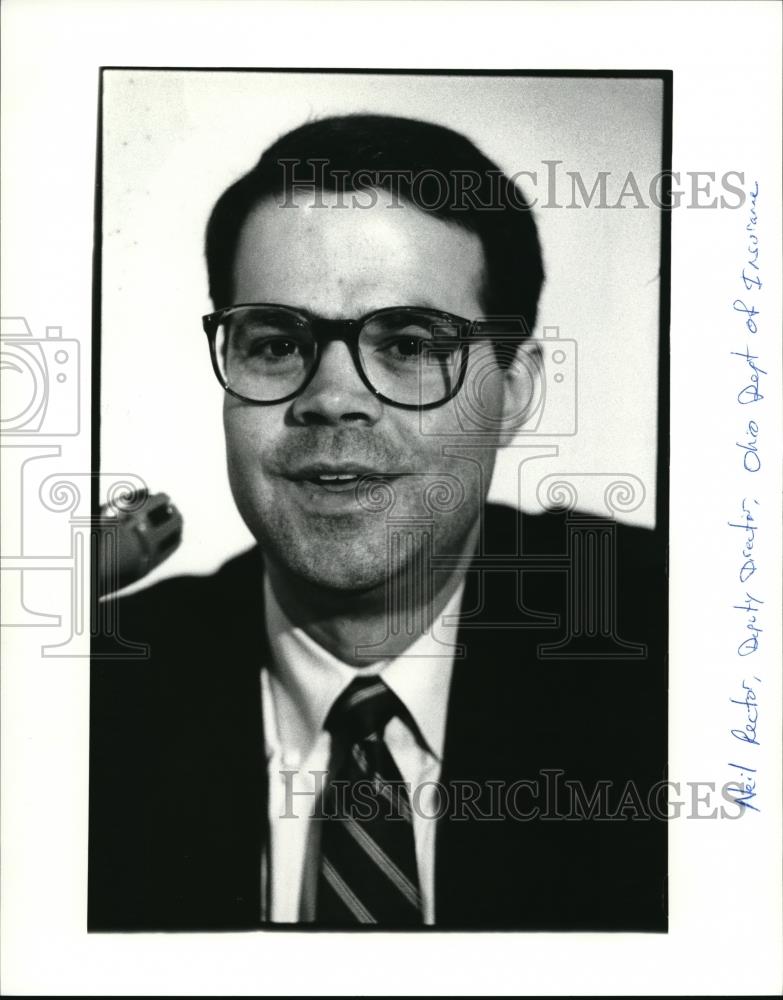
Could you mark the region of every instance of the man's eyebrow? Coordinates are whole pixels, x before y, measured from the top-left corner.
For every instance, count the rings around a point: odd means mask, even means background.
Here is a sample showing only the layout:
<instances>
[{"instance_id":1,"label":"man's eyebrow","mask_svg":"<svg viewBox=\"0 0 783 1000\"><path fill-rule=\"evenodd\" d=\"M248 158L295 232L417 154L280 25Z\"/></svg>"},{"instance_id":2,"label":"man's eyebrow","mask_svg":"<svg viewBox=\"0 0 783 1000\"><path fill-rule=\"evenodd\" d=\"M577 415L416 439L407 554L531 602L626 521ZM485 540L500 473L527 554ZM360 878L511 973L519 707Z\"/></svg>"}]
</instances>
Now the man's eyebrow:
<instances>
[{"instance_id":1,"label":"man's eyebrow","mask_svg":"<svg viewBox=\"0 0 783 1000\"><path fill-rule=\"evenodd\" d=\"M401 308L424 309L444 313L451 312L426 297L406 302L394 300L387 303L377 305L372 308L347 315L343 313L330 315L315 311L305 306L290 302L285 303L281 302L269 303L262 302L252 303L243 303L243 305L260 305L271 304L289 308L304 315L313 320L355 320L382 309L393 308Z\"/></svg>"}]
</instances>

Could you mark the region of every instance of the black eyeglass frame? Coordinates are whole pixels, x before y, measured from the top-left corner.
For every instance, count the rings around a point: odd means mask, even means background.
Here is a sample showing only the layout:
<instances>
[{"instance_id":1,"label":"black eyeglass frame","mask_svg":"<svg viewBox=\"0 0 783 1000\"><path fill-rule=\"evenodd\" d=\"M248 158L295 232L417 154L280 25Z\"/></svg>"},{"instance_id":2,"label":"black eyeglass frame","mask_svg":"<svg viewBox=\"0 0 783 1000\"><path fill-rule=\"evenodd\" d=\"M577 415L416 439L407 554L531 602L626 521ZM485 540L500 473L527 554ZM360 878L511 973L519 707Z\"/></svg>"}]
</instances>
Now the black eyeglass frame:
<instances>
[{"instance_id":1,"label":"black eyeglass frame","mask_svg":"<svg viewBox=\"0 0 783 1000\"><path fill-rule=\"evenodd\" d=\"M328 319L282 304L265 302L235 304L202 316L202 325L208 339L212 367L223 389L231 395L245 402L261 406L276 405L290 401L300 395L312 381L318 369L323 346L332 341L342 341L348 346L355 368L366 387L383 402L402 409L423 411L440 407L455 397L462 387L466 374L470 341L491 336L480 329L480 321L472 321L454 314L425 307L407 306L391 306L371 311L355 319ZM404 312L431 315L434 324L441 323L469 329L469 335L461 339L459 369L454 387L445 398L429 403L403 403L386 396L375 387L364 370L359 349L359 337L362 329L370 320L383 315ZM229 386L221 371L217 356L216 338L219 325L226 316L233 311L259 307L277 309L306 322L312 332L315 348L313 366L302 383L294 392L273 401L261 401L244 396Z\"/></svg>"}]
</instances>

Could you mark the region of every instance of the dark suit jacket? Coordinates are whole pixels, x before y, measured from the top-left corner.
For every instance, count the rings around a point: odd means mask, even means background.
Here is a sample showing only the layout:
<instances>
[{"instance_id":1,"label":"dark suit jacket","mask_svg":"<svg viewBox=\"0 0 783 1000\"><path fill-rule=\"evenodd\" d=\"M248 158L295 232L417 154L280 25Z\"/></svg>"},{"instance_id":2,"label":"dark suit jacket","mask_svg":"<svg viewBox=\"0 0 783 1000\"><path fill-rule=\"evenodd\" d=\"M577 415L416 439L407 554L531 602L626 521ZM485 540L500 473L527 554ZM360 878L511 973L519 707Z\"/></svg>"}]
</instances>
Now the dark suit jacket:
<instances>
[{"instance_id":1,"label":"dark suit jacket","mask_svg":"<svg viewBox=\"0 0 783 1000\"><path fill-rule=\"evenodd\" d=\"M561 514L520 517L508 507L488 506L481 548L467 578L459 640L465 655L456 659L449 699L442 779L449 808L438 824L436 843L436 925L441 928L559 930L666 930L666 823L652 816L655 787L666 778L666 588L664 547L652 532ZM91 930L234 930L259 928L261 859L266 833L266 778L259 675L267 653L262 602L263 561L257 548L226 563L214 576L174 578L103 606L92 666L88 925ZM148 659L128 659L130 641L150 646ZM590 816L589 798L603 787L607 803Z\"/></svg>"}]
</instances>

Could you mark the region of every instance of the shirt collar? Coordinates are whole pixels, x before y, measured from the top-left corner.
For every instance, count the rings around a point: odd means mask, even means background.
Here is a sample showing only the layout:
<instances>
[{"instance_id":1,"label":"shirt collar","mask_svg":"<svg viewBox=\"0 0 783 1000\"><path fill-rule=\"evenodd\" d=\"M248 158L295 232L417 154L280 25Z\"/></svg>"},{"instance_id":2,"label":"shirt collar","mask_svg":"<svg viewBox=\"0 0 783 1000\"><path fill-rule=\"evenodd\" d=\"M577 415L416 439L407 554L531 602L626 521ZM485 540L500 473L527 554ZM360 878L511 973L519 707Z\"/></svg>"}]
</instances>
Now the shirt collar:
<instances>
[{"instance_id":1,"label":"shirt collar","mask_svg":"<svg viewBox=\"0 0 783 1000\"><path fill-rule=\"evenodd\" d=\"M327 715L337 697L358 676L380 675L404 704L416 724L429 752L440 762L443 754L448 698L455 651L457 625L454 617L459 613L464 587L464 578L428 632L421 636L397 658L376 661L365 667L356 667L339 660L289 620L276 599L269 577L265 575L264 581L267 630L271 654L270 685L275 711L278 741L285 760L296 766L305 759L321 733Z\"/></svg>"}]
</instances>

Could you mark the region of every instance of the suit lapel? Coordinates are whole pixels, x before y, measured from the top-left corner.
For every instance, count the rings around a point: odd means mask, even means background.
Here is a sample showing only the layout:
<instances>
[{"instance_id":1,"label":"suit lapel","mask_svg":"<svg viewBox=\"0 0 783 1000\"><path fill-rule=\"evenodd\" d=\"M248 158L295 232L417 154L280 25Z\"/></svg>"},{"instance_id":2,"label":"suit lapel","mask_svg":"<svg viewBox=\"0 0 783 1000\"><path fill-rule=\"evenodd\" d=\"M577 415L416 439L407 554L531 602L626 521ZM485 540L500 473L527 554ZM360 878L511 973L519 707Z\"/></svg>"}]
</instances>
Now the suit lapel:
<instances>
[{"instance_id":1,"label":"suit lapel","mask_svg":"<svg viewBox=\"0 0 783 1000\"><path fill-rule=\"evenodd\" d=\"M455 661L449 698L448 715L441 782L448 811L438 822L436 844L436 920L440 926L482 926L503 923L516 900L508 895L508 864L513 862L519 829L499 820L505 788L523 775L518 772L519 760L533 763L535 753L534 718L524 681L536 649L529 632L481 627L487 619L508 620L508 593L514 591L513 582L503 573L505 597L482 571L470 571L467 579L463 608L469 610L484 602L479 615L462 625L459 638L466 656Z\"/></svg>"},{"instance_id":2,"label":"suit lapel","mask_svg":"<svg viewBox=\"0 0 783 1000\"><path fill-rule=\"evenodd\" d=\"M537 646L554 635L542 626L556 621L558 579L549 578L549 598L541 597L540 574L525 591L536 599L526 601L514 566L492 563L492 554L513 555L515 545L525 546L526 521L515 510L490 506L481 547L467 576L459 641L466 655L455 662L450 694L442 779L451 811L438 822L436 863L436 918L439 925L472 927L521 926L536 919L537 901L546 890L545 860L548 826L518 818L531 807L532 793L523 783L535 781L550 763L546 732L556 708L550 701L560 693L549 689L538 660ZM537 519L534 542L554 553L561 543L555 519ZM475 796L469 808L464 805L467 796Z\"/></svg>"},{"instance_id":3,"label":"suit lapel","mask_svg":"<svg viewBox=\"0 0 783 1000\"><path fill-rule=\"evenodd\" d=\"M267 781L259 673L267 655L261 565L256 549L227 565L215 578L208 623L191 630L196 639L185 657L180 650L168 662L175 664L168 677L166 710L173 723L166 728L165 773L161 774L161 807L167 817L166 879L169 883L174 922L194 927L204 925L226 929L253 927L259 923L261 882L260 862L267 835Z\"/></svg>"}]
</instances>

